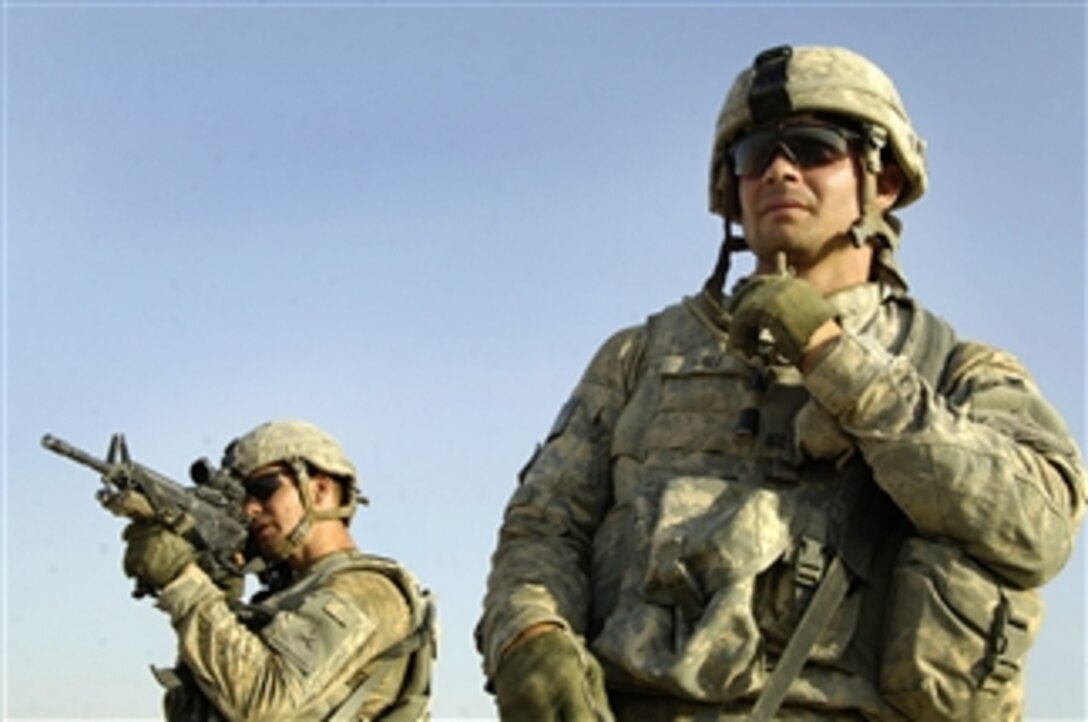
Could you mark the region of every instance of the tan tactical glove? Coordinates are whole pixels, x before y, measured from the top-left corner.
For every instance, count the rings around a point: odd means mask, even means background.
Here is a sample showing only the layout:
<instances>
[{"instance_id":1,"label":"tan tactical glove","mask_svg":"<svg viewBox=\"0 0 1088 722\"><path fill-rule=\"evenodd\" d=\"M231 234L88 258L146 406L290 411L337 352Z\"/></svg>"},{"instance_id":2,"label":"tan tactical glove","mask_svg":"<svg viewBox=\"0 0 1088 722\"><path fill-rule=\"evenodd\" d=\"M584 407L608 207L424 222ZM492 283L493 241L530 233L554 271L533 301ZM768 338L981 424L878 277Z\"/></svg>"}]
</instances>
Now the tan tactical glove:
<instances>
[{"instance_id":1,"label":"tan tactical glove","mask_svg":"<svg viewBox=\"0 0 1088 722\"><path fill-rule=\"evenodd\" d=\"M123 564L124 572L137 581L137 589L160 590L176 578L189 563L195 560L196 554L191 544L176 533L157 523L146 521L135 521L126 526L122 537L127 543Z\"/></svg>"},{"instance_id":2,"label":"tan tactical glove","mask_svg":"<svg viewBox=\"0 0 1088 722\"><path fill-rule=\"evenodd\" d=\"M816 288L807 281L784 275L760 275L747 280L731 300L728 308L731 318L729 329L729 346L750 357L758 353L760 332L765 329L771 333L776 350L794 365L799 362L816 330L837 316L837 312Z\"/></svg>"},{"instance_id":3,"label":"tan tactical glove","mask_svg":"<svg viewBox=\"0 0 1088 722\"><path fill-rule=\"evenodd\" d=\"M613 722L604 687L602 670L598 662L573 635L562 629L540 634L516 646L503 658L493 681L501 720L508 722Z\"/></svg>"}]
</instances>

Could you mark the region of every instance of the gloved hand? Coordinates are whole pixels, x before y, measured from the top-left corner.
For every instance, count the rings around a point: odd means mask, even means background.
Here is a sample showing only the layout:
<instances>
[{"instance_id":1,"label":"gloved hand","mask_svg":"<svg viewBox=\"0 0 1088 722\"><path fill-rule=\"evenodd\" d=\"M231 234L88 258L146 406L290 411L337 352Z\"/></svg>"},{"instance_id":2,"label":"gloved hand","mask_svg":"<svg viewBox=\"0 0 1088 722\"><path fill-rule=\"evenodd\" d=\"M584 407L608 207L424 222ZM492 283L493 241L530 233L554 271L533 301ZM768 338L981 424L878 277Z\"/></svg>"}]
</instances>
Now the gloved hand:
<instances>
[{"instance_id":1,"label":"gloved hand","mask_svg":"<svg viewBox=\"0 0 1088 722\"><path fill-rule=\"evenodd\" d=\"M121 490L115 493L109 493L103 488L97 498L104 508L117 516L135 520L149 520L154 518L155 513L148 499L140 492L130 489Z\"/></svg>"},{"instance_id":2,"label":"gloved hand","mask_svg":"<svg viewBox=\"0 0 1088 722\"><path fill-rule=\"evenodd\" d=\"M815 331L838 315L836 310L810 282L787 275L760 275L746 281L729 303L728 310L731 316L729 331L729 347L749 356L757 355L760 330L767 329L773 338L776 350L792 363L799 363Z\"/></svg>"},{"instance_id":3,"label":"gloved hand","mask_svg":"<svg viewBox=\"0 0 1088 722\"><path fill-rule=\"evenodd\" d=\"M163 588L176 578L189 563L195 560L196 554L191 544L176 533L157 523L149 521L135 521L126 526L122 537L127 543L123 564L124 572L137 581L137 587L158 590Z\"/></svg>"},{"instance_id":4,"label":"gloved hand","mask_svg":"<svg viewBox=\"0 0 1088 722\"><path fill-rule=\"evenodd\" d=\"M212 563L210 559L199 556L197 560L198 565L207 573L209 577L224 593L228 602L235 602L240 600L244 592L244 575L234 573L220 565Z\"/></svg>"},{"instance_id":5,"label":"gloved hand","mask_svg":"<svg viewBox=\"0 0 1088 722\"><path fill-rule=\"evenodd\" d=\"M564 630L554 630L531 638L515 647L502 659L493 681L501 720L505 722L611 722L613 718L608 704L601 667L589 651L572 635Z\"/></svg>"}]
</instances>

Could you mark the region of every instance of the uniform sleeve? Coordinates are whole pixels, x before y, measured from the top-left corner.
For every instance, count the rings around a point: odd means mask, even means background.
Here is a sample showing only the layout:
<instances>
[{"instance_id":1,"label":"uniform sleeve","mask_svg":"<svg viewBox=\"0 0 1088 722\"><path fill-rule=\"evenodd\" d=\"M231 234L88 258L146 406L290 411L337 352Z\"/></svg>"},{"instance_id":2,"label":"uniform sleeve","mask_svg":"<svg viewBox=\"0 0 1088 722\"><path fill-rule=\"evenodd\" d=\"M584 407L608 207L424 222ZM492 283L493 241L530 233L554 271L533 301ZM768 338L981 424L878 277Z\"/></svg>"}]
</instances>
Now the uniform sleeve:
<instances>
[{"instance_id":1,"label":"uniform sleeve","mask_svg":"<svg viewBox=\"0 0 1088 722\"><path fill-rule=\"evenodd\" d=\"M1083 470L1078 451L1057 414L1043 398L1025 368L1009 354L976 343L960 343L953 353L939 395L921 378L907 359L893 355L868 339L845 333L837 344L805 378L810 393L857 442L877 481L923 535L952 541L1014 585L1026 587L1039 586L1059 571L1070 555L1085 501Z\"/></svg>"},{"instance_id":2,"label":"uniform sleeve","mask_svg":"<svg viewBox=\"0 0 1088 722\"><path fill-rule=\"evenodd\" d=\"M612 428L628 394L628 384L639 357L643 336L632 328L615 335L601 347L565 405L544 442L520 476L519 485L506 508L492 562L477 640L489 678L495 672L499 654L518 632L536 623L555 622L575 633L584 633L590 599L588 575L593 535L612 499L609 468Z\"/></svg>"},{"instance_id":3,"label":"uniform sleeve","mask_svg":"<svg viewBox=\"0 0 1088 722\"><path fill-rule=\"evenodd\" d=\"M178 636L180 654L203 691L228 719L249 721L294 719L303 716L323 719L365 675L365 668L379 654L408 633L410 624L407 602L393 583L379 574L349 573L338 575L331 584L315 589L295 611L278 611L268 625L255 634L235 618L217 587L196 566L192 566L160 594L159 605L169 613Z\"/></svg>"}]
</instances>

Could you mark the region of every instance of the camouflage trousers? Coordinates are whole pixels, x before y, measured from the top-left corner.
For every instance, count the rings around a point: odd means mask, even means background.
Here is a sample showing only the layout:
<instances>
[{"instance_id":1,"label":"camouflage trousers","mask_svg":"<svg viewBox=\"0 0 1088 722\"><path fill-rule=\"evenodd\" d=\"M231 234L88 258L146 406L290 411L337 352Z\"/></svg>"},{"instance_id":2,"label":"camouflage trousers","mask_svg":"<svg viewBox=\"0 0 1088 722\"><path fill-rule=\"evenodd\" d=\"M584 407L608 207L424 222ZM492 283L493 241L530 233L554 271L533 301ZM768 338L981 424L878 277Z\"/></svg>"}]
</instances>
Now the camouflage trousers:
<instances>
[{"instance_id":1,"label":"camouflage trousers","mask_svg":"<svg viewBox=\"0 0 1088 722\"><path fill-rule=\"evenodd\" d=\"M660 695L648 695L609 691L609 698L616 722L747 722L751 713L752 703L743 703L723 706L708 704L701 704ZM781 722L864 722L864 715L839 711L822 711L783 706L775 715L775 720Z\"/></svg>"}]
</instances>

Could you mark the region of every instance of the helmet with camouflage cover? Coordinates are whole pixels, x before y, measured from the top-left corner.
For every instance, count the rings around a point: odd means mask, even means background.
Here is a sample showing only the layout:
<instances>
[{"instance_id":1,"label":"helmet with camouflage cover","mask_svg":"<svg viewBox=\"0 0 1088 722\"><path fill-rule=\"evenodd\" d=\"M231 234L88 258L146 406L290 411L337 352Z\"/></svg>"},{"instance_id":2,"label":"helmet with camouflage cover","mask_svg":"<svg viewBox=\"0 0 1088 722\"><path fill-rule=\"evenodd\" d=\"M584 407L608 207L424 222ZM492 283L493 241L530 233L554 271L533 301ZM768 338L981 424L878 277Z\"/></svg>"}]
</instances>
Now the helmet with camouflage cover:
<instances>
[{"instance_id":1,"label":"helmet with camouflage cover","mask_svg":"<svg viewBox=\"0 0 1088 722\"><path fill-rule=\"evenodd\" d=\"M297 480L306 515L297 528L289 534L283 556L300 543L314 520L338 518L348 523L353 515L357 504L367 504L367 499L357 490L357 471L340 444L333 437L311 423L295 420L265 422L229 443L224 452L222 466L237 478L243 479L263 467L279 462L290 466ZM311 469L322 472L340 482L343 493L341 505L333 510L318 511L313 508L313 492L310 485Z\"/></svg>"},{"instance_id":2,"label":"helmet with camouflage cover","mask_svg":"<svg viewBox=\"0 0 1088 722\"><path fill-rule=\"evenodd\" d=\"M871 61L848 49L836 47L800 47L780 46L760 53L753 64L738 75L718 116L710 171L710 210L732 219L739 218L734 175L729 168L729 149L741 134L752 128L788 115L808 112L844 117L860 124L883 129L893 158L904 174L905 185L895 207L903 207L918 199L926 191L925 143L916 133L897 90L889 77Z\"/></svg>"},{"instance_id":3,"label":"helmet with camouflage cover","mask_svg":"<svg viewBox=\"0 0 1088 722\"><path fill-rule=\"evenodd\" d=\"M287 420L268 422L260 425L246 434L231 442L226 451L223 465L239 477L246 477L255 470L274 462L287 462L293 459L304 460L312 466L333 476L355 479L356 475L355 467L347 458L340 444L328 434L314 425L304 421Z\"/></svg>"}]
</instances>

